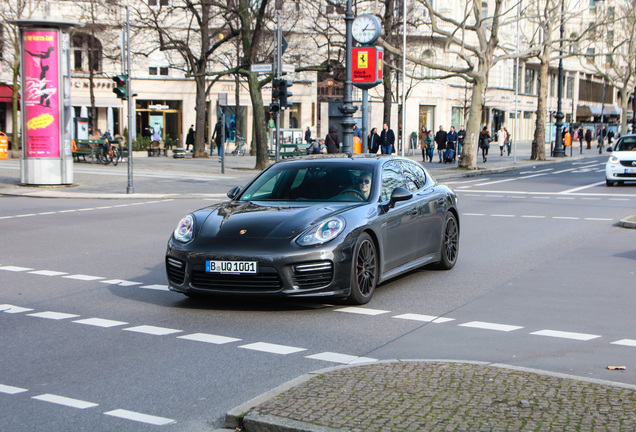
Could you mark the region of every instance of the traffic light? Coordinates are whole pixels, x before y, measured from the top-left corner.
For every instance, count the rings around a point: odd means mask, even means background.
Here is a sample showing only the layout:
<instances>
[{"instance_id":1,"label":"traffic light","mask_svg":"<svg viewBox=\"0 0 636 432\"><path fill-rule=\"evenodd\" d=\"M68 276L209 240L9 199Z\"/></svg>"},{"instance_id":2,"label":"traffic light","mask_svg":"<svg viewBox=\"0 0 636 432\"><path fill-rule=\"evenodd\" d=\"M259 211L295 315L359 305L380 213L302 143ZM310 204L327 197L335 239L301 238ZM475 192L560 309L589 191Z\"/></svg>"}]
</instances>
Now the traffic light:
<instances>
[{"instance_id":1,"label":"traffic light","mask_svg":"<svg viewBox=\"0 0 636 432\"><path fill-rule=\"evenodd\" d=\"M283 110L294 105L290 102L288 102L288 97L294 94L288 91L289 87L293 86L293 82L281 78L279 88L279 92L280 96L279 97L280 109Z\"/></svg>"},{"instance_id":2,"label":"traffic light","mask_svg":"<svg viewBox=\"0 0 636 432\"><path fill-rule=\"evenodd\" d=\"M126 74L117 75L112 77L112 80L115 81L116 85L113 89L113 91L119 99L127 100L128 96L128 87L127 89L128 75Z\"/></svg>"}]
</instances>

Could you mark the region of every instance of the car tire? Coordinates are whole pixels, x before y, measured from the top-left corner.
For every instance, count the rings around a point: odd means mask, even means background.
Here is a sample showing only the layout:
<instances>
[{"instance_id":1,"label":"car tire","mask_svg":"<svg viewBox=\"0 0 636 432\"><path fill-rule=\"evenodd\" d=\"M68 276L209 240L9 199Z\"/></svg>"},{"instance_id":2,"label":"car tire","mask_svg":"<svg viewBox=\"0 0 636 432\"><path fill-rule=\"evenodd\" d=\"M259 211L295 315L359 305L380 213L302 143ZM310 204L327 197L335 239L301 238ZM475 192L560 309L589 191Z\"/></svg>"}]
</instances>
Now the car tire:
<instances>
[{"instance_id":1,"label":"car tire","mask_svg":"<svg viewBox=\"0 0 636 432\"><path fill-rule=\"evenodd\" d=\"M377 250L372 238L366 233L362 233L357 240L353 251L352 262L351 291L345 302L349 304L360 305L368 303L372 297L374 293L378 278L378 259Z\"/></svg>"},{"instance_id":2,"label":"car tire","mask_svg":"<svg viewBox=\"0 0 636 432\"><path fill-rule=\"evenodd\" d=\"M440 254L441 256L440 260L436 267L443 270L451 270L455 265L458 257L459 245L459 228L456 216L450 212L446 214L445 219L442 241Z\"/></svg>"},{"instance_id":3,"label":"car tire","mask_svg":"<svg viewBox=\"0 0 636 432\"><path fill-rule=\"evenodd\" d=\"M614 182L607 179L606 180L606 186L608 187L612 187L614 184Z\"/></svg>"}]
</instances>

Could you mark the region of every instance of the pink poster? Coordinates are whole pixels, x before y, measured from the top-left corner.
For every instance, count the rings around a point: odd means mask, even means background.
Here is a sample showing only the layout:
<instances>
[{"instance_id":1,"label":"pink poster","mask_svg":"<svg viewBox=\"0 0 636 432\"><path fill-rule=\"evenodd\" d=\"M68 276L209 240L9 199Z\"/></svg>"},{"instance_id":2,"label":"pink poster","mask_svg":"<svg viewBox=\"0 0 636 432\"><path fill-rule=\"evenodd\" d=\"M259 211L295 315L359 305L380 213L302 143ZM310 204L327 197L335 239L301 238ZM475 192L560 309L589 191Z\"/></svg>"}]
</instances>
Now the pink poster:
<instances>
[{"instance_id":1,"label":"pink poster","mask_svg":"<svg viewBox=\"0 0 636 432\"><path fill-rule=\"evenodd\" d=\"M59 94L58 90L59 80L58 48L57 31L40 31L23 31L23 79L25 139L25 153L27 157L60 157L59 102Z\"/></svg>"}]
</instances>

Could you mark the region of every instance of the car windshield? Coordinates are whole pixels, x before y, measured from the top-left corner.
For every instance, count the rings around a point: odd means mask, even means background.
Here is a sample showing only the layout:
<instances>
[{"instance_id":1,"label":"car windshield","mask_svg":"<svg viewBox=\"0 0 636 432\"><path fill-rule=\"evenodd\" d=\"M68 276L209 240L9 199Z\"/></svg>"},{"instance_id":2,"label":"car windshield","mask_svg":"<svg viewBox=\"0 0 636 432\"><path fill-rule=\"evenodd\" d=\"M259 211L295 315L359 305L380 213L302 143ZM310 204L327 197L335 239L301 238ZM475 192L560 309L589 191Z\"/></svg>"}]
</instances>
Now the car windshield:
<instances>
[{"instance_id":1,"label":"car windshield","mask_svg":"<svg viewBox=\"0 0 636 432\"><path fill-rule=\"evenodd\" d=\"M351 163L339 162L341 163L310 163L278 164L265 171L250 185L243 191L239 198L240 201L277 201L290 202L313 201L332 201L355 202L367 201L372 194L374 187L372 171L372 164Z\"/></svg>"},{"instance_id":2,"label":"car windshield","mask_svg":"<svg viewBox=\"0 0 636 432\"><path fill-rule=\"evenodd\" d=\"M622 137L618 142L614 150L615 151L636 151L636 136L630 136L628 137Z\"/></svg>"}]
</instances>

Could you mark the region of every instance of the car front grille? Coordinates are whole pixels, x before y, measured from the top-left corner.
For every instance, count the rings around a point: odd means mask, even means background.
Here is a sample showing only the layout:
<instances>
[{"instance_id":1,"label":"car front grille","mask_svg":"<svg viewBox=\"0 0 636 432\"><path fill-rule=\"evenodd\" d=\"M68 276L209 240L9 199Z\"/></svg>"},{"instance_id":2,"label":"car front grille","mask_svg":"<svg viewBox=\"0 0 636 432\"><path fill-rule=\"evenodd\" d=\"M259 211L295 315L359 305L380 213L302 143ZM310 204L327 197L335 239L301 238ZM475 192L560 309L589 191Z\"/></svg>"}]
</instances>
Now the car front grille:
<instances>
[{"instance_id":1,"label":"car front grille","mask_svg":"<svg viewBox=\"0 0 636 432\"><path fill-rule=\"evenodd\" d=\"M293 269L292 284L300 289L310 289L319 288L327 285L332 281L333 275L333 264L329 261L322 261L320 262L306 263L294 265Z\"/></svg>"},{"instance_id":2,"label":"car front grille","mask_svg":"<svg viewBox=\"0 0 636 432\"><path fill-rule=\"evenodd\" d=\"M621 160L620 163L622 166L629 167L634 167L633 162L635 161L629 161Z\"/></svg>"},{"instance_id":3,"label":"car front grille","mask_svg":"<svg viewBox=\"0 0 636 432\"><path fill-rule=\"evenodd\" d=\"M273 292L282 290L282 282L275 268L268 267L260 267L257 274L229 274L211 273L200 270L193 271L191 281L192 287L204 290L215 290L231 292L239 292L243 291L248 292L260 291L265 292Z\"/></svg>"},{"instance_id":4,"label":"car front grille","mask_svg":"<svg viewBox=\"0 0 636 432\"><path fill-rule=\"evenodd\" d=\"M617 173L619 174L614 174L615 177L624 178L636 178L636 173Z\"/></svg>"},{"instance_id":5,"label":"car front grille","mask_svg":"<svg viewBox=\"0 0 636 432\"><path fill-rule=\"evenodd\" d=\"M177 285L184 284L186 272L185 271L186 267L184 262L180 260L170 257L166 257L166 264L167 276L169 281Z\"/></svg>"}]
</instances>

